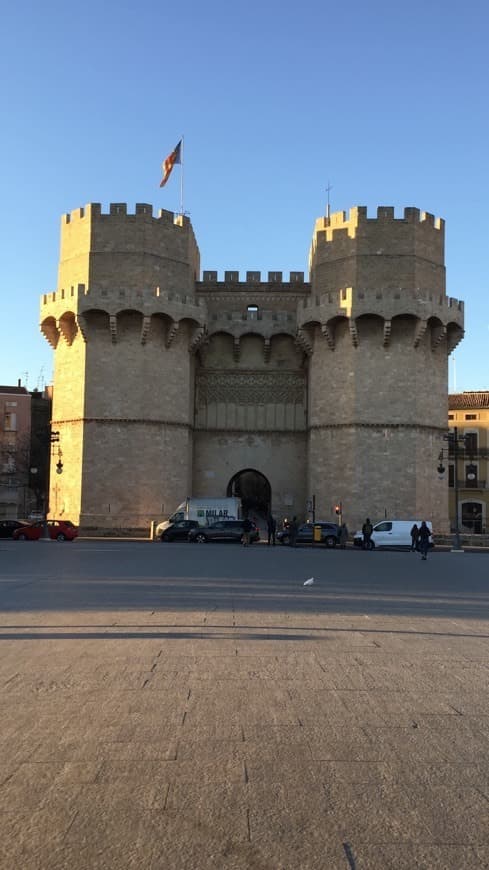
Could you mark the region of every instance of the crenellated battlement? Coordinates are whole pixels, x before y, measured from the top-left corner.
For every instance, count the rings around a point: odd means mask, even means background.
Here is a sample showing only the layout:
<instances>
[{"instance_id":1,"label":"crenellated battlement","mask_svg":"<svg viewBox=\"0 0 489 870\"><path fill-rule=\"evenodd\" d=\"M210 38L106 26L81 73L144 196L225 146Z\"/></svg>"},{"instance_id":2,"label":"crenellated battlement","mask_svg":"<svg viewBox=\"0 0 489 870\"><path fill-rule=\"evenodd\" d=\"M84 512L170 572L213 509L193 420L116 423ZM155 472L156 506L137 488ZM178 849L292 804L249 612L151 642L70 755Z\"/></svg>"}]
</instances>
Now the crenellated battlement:
<instances>
[{"instance_id":1,"label":"crenellated battlement","mask_svg":"<svg viewBox=\"0 0 489 870\"><path fill-rule=\"evenodd\" d=\"M41 311L46 306L59 305L63 306L68 300L79 310L90 308L116 305L120 307L120 302L124 303L124 308L129 304L134 307L159 304L173 303L180 305L205 309L206 304L204 299L196 297L192 294L179 293L159 287L143 288L134 290L121 288L108 290L103 288L89 289L83 283L69 288L46 292L41 297Z\"/></svg>"},{"instance_id":2,"label":"crenellated battlement","mask_svg":"<svg viewBox=\"0 0 489 870\"><path fill-rule=\"evenodd\" d=\"M313 322L326 323L336 317L347 317L353 319L363 316L377 316L387 320L400 316L411 316L424 320L433 317L445 324L454 323L463 328L464 318L464 302L430 290L393 288L388 290L356 289L349 287L335 292L329 292L303 300L298 313L298 326Z\"/></svg>"},{"instance_id":3,"label":"crenellated battlement","mask_svg":"<svg viewBox=\"0 0 489 870\"><path fill-rule=\"evenodd\" d=\"M244 293L250 291L254 293L259 292L285 293L289 292L302 294L310 290L310 284L304 280L304 271L290 271L288 280L284 279L282 271L269 271L263 281L261 271L247 271L242 281L239 271L225 271L223 279L219 280L218 271L204 270L201 282L197 282L196 289L203 293L208 292L212 293L219 292Z\"/></svg>"},{"instance_id":4,"label":"crenellated battlement","mask_svg":"<svg viewBox=\"0 0 489 870\"><path fill-rule=\"evenodd\" d=\"M426 227L431 227L443 233L445 223L443 219L435 216L431 213L423 211L415 207L405 207L401 216L396 217L394 206L377 206L375 217L369 216L367 207L363 206L351 207L348 213L344 211L333 212L329 217L324 216L316 220L315 232L343 229L350 230L354 227L369 226L380 223L384 225L391 223L397 226L401 224L420 225Z\"/></svg>"},{"instance_id":5,"label":"crenellated battlement","mask_svg":"<svg viewBox=\"0 0 489 870\"><path fill-rule=\"evenodd\" d=\"M160 209L158 211L157 217L153 217L153 208L152 204L144 203L136 203L134 213L128 212L128 208L127 203L110 203L108 212L103 212L101 203L90 203L85 206L78 208L62 215L62 223L66 225L82 221L102 219L106 221L109 218L128 218L134 220L150 219L166 224L170 224L181 227L190 226L190 222L188 217L168 210Z\"/></svg>"},{"instance_id":6,"label":"crenellated battlement","mask_svg":"<svg viewBox=\"0 0 489 870\"><path fill-rule=\"evenodd\" d=\"M41 321L51 318L57 320L68 312L78 315L88 311L104 311L112 317L123 311L137 311L146 317L155 314L164 314L176 321L187 319L203 325L207 318L207 307L204 299L198 299L193 296L158 287L150 287L137 290L118 288L107 290L98 288L92 290L81 283L67 290L63 289L50 293L44 293L41 299Z\"/></svg>"}]
</instances>

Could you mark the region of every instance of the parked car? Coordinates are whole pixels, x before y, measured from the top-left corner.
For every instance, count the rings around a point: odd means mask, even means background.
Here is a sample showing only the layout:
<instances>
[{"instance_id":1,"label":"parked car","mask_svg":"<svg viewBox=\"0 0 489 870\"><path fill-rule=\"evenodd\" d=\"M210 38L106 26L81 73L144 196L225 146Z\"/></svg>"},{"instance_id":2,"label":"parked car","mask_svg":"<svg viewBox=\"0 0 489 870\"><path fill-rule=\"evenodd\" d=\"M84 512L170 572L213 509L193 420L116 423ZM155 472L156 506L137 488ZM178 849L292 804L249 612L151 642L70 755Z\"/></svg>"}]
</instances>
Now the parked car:
<instances>
[{"instance_id":1,"label":"parked car","mask_svg":"<svg viewBox=\"0 0 489 870\"><path fill-rule=\"evenodd\" d=\"M29 524L24 521L4 519L0 521L0 538L9 538L13 537L13 533L18 529Z\"/></svg>"},{"instance_id":2,"label":"parked car","mask_svg":"<svg viewBox=\"0 0 489 870\"><path fill-rule=\"evenodd\" d=\"M188 540L192 542L205 543L212 541L232 541L241 542L243 535L243 520L221 520L205 527L193 528L188 535ZM250 544L259 540L259 532L256 524L252 521L252 529L250 533Z\"/></svg>"},{"instance_id":3,"label":"parked car","mask_svg":"<svg viewBox=\"0 0 489 870\"><path fill-rule=\"evenodd\" d=\"M73 541L78 535L78 528L71 521L65 520L48 520L47 523L50 539L60 541ZM20 541L33 540L39 540L43 535L44 521L40 521L32 524L25 525L17 529L13 534L13 538Z\"/></svg>"},{"instance_id":4,"label":"parked car","mask_svg":"<svg viewBox=\"0 0 489 870\"><path fill-rule=\"evenodd\" d=\"M299 527L296 540L297 544L310 544L314 543L314 526L321 526L321 543L330 548L337 546L339 539L339 526L335 523L322 521L314 523L305 523ZM289 544L290 531L288 527L278 532L277 537L281 544Z\"/></svg>"},{"instance_id":5,"label":"parked car","mask_svg":"<svg viewBox=\"0 0 489 870\"><path fill-rule=\"evenodd\" d=\"M183 540L188 541L189 532L193 529L199 529L199 523L194 520L183 520L181 521L175 522L166 527L159 536L159 540L162 542L169 542L179 540Z\"/></svg>"},{"instance_id":6,"label":"parked car","mask_svg":"<svg viewBox=\"0 0 489 870\"><path fill-rule=\"evenodd\" d=\"M421 526L421 520L384 520L373 525L373 530L371 538L374 547L381 548L387 547L406 548L411 548L412 543L411 534L411 530L414 524ZM359 547L363 546L363 532L360 530L355 532L353 541L355 546ZM432 533L432 522L426 521L431 533ZM429 543L430 547L434 546L431 534Z\"/></svg>"}]
</instances>

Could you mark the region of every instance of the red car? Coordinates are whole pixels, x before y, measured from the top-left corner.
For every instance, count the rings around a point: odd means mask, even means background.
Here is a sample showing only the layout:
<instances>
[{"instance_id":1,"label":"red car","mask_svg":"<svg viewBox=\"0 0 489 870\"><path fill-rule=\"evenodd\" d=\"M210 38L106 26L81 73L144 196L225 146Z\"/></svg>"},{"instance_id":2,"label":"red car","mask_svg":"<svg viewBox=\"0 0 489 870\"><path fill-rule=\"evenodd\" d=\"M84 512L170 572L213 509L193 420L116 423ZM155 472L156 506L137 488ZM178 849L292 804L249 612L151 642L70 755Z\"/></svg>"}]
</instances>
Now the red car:
<instances>
[{"instance_id":1,"label":"red car","mask_svg":"<svg viewBox=\"0 0 489 870\"><path fill-rule=\"evenodd\" d=\"M50 539L60 541L72 541L78 536L78 528L71 522L67 520L47 520ZM12 536L16 540L38 540L43 537L44 525L44 521L39 521L16 529Z\"/></svg>"}]
</instances>

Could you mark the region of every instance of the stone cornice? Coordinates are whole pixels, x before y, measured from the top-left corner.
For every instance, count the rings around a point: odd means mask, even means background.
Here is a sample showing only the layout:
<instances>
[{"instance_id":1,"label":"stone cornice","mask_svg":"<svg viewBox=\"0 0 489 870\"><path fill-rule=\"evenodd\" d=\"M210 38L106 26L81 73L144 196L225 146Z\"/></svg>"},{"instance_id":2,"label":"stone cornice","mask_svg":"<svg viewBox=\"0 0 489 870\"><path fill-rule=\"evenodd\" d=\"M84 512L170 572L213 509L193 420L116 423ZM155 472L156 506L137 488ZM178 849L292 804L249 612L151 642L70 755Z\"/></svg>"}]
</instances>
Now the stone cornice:
<instances>
[{"instance_id":1,"label":"stone cornice","mask_svg":"<svg viewBox=\"0 0 489 870\"><path fill-rule=\"evenodd\" d=\"M88 423L109 424L134 424L139 425L168 426L187 429L191 430L193 428L190 423L164 419L133 418L91 417L82 417L78 418L53 420L51 426L84 424Z\"/></svg>"},{"instance_id":2,"label":"stone cornice","mask_svg":"<svg viewBox=\"0 0 489 870\"><path fill-rule=\"evenodd\" d=\"M392 429L397 430L402 429L429 430L434 432L443 434L447 432L447 426L437 426L418 423L412 423L404 422L394 423L390 422L386 423L378 423L354 421L349 422L322 424L311 424L307 427L309 431L318 430L327 430L367 428L372 429Z\"/></svg>"}]
</instances>

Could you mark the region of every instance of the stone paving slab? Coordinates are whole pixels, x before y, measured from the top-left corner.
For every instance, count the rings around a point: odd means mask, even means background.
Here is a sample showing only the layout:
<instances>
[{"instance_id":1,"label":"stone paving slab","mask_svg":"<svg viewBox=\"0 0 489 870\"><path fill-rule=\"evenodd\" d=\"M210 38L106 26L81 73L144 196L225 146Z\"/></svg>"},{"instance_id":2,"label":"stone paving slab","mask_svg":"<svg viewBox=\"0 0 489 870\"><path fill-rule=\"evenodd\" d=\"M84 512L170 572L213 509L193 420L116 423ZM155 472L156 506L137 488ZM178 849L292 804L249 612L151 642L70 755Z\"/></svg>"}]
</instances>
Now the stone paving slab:
<instances>
[{"instance_id":1,"label":"stone paving slab","mask_svg":"<svg viewBox=\"0 0 489 870\"><path fill-rule=\"evenodd\" d=\"M464 579L449 553L431 556L420 575L418 560L410 554L342 553L256 549L176 547L111 544L109 553L103 544L66 547L0 547L0 863L1 870L126 870L324 870L489 868L489 581L484 557L466 555ZM304 590L303 579L315 575L318 585Z\"/></svg>"}]
</instances>

